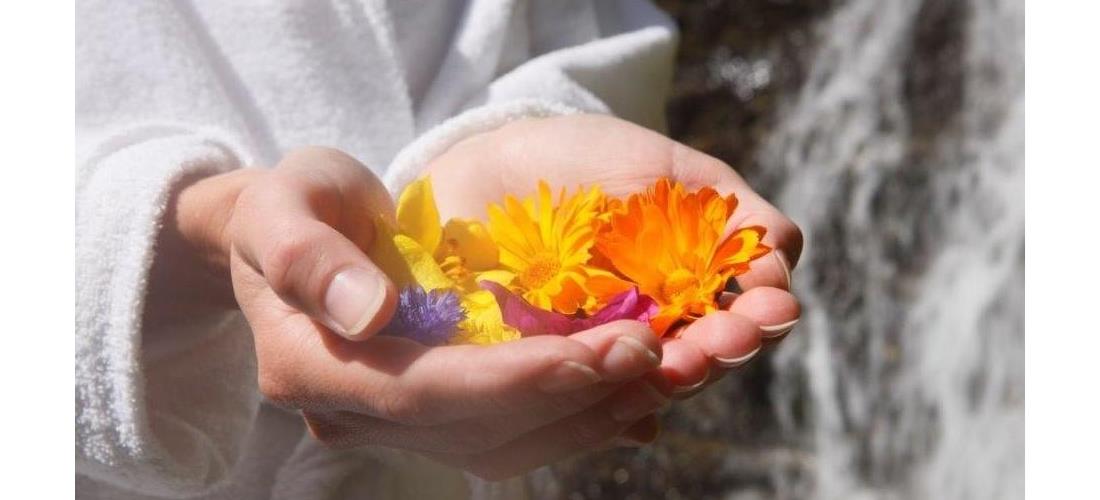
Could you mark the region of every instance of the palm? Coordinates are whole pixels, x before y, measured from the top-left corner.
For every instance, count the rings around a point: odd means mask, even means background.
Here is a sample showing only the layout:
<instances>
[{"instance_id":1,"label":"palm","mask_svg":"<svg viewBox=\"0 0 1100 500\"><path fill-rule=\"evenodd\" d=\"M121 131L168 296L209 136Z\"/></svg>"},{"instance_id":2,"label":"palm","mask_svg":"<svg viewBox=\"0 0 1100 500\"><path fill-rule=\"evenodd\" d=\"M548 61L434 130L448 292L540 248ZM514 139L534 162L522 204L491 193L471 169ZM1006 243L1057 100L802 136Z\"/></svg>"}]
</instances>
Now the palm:
<instances>
[{"instance_id":1,"label":"palm","mask_svg":"<svg viewBox=\"0 0 1100 500\"><path fill-rule=\"evenodd\" d=\"M609 194L624 195L643 189L661 176L676 177L674 156L682 146L654 132L616 119L598 116L582 115L533 121L518 122L460 143L434 161L430 167L437 199L443 216L483 217L487 203L502 200L505 194L524 195L531 193L540 179L553 185L571 187L583 184L599 183Z\"/></svg>"},{"instance_id":2,"label":"palm","mask_svg":"<svg viewBox=\"0 0 1100 500\"><path fill-rule=\"evenodd\" d=\"M429 168L442 217L485 217L487 204L501 200L506 194L529 195L541 179L555 186L601 185L608 194L622 196L643 190L662 176L682 182L690 188L714 185L720 192L736 194L742 204L733 221L735 225L761 224L770 231L764 242L781 250L775 258L763 260L751 272L737 279L746 293L733 298L727 312L713 314L664 340L663 371L670 382L688 392L719 376L725 368L739 364L756 352L764 338L783 336L799 315L798 303L789 293L789 266L784 256L795 260L801 248L801 238L795 226L749 188L735 172L720 161L686 147L656 133L615 118L590 115L581 115L517 122L458 144L432 162Z\"/></svg>"}]
</instances>

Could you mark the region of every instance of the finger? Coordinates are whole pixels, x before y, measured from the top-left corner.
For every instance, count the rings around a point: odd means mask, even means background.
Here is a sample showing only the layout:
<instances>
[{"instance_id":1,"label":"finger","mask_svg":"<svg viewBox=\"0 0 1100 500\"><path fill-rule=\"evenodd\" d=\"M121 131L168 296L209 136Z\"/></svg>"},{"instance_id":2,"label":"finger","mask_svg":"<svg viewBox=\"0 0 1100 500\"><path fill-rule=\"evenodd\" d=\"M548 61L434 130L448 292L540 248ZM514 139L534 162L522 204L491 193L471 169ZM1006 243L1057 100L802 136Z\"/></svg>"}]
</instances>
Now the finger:
<instances>
[{"instance_id":1,"label":"finger","mask_svg":"<svg viewBox=\"0 0 1100 500\"><path fill-rule=\"evenodd\" d=\"M536 336L490 346L451 346L429 350L400 376L396 389L407 395L408 406L424 409L426 414L445 414L446 418L436 419L436 423L480 416L510 414L542 406L562 404L560 396L604 382L601 356L584 344L568 337L552 336Z\"/></svg>"},{"instance_id":2,"label":"finger","mask_svg":"<svg viewBox=\"0 0 1100 500\"><path fill-rule=\"evenodd\" d=\"M664 352L660 369L661 373L671 386L674 393L683 392L693 390L706 381L710 367L710 360L699 347L696 343L677 338L665 338L662 347Z\"/></svg>"},{"instance_id":3,"label":"finger","mask_svg":"<svg viewBox=\"0 0 1100 500\"><path fill-rule=\"evenodd\" d=\"M345 234L334 228L334 219L358 218L369 222L376 209L364 206L352 210L356 203L347 199L358 191L335 182L357 182L340 178L350 176L346 167L333 168L320 166L310 175L295 172L272 175L243 193L235 210L233 251L262 275L268 284L284 302L320 321L335 332L349 339L358 340L375 333L387 323L396 305L396 293L390 280L370 260L363 251L373 240L373 223L343 224L347 229ZM368 185L360 179L357 185Z\"/></svg>"},{"instance_id":4,"label":"finger","mask_svg":"<svg viewBox=\"0 0 1100 500\"><path fill-rule=\"evenodd\" d=\"M761 340L758 326L749 319L724 311L719 311L708 315L688 325L680 331L674 343L670 341L681 354L674 362L662 367L666 377L673 386L673 395L679 399L689 397L720 378L730 368L742 365L750 360L761 350Z\"/></svg>"},{"instance_id":5,"label":"finger","mask_svg":"<svg viewBox=\"0 0 1100 500\"><path fill-rule=\"evenodd\" d=\"M726 311L719 311L707 315L687 326L680 335L679 340L693 344L700 351L712 362L722 368L732 368L745 363L759 352L761 345L761 335L757 324L752 320L741 315Z\"/></svg>"},{"instance_id":6,"label":"finger","mask_svg":"<svg viewBox=\"0 0 1100 500\"><path fill-rule=\"evenodd\" d=\"M623 384L602 383L551 397L548 402L515 413L472 418L430 426L404 424L354 412L303 412L312 434L319 440L329 446L340 448L362 446L384 446L422 452L458 454L480 453L503 445L522 435L566 417L579 413L609 396L620 388Z\"/></svg>"},{"instance_id":7,"label":"finger","mask_svg":"<svg viewBox=\"0 0 1100 500\"><path fill-rule=\"evenodd\" d=\"M430 348L405 338L376 336L361 342L342 342L302 315L265 319L254 311L246 310L250 322L262 333L257 334L257 354L261 374L271 378L260 382L266 396L286 406L315 410L349 410L411 425L433 425L480 416L507 414L542 405L554 404L557 396L601 383L598 355L582 343L561 336L538 336L490 346L465 345ZM265 327L266 322L278 322L278 329Z\"/></svg>"},{"instance_id":8,"label":"finger","mask_svg":"<svg viewBox=\"0 0 1100 500\"><path fill-rule=\"evenodd\" d=\"M625 430L646 416L655 412L668 404L668 399L645 381L636 381L627 385L611 397L580 414L567 418L523 436L499 448L486 452L465 456L437 455L436 458L446 463L465 469L482 478L493 481L513 476L546 464L552 463L578 453L602 447Z\"/></svg>"},{"instance_id":9,"label":"finger","mask_svg":"<svg viewBox=\"0 0 1100 500\"><path fill-rule=\"evenodd\" d=\"M769 253L750 262L748 271L736 277L737 283L743 291L762 286L774 287L789 290L791 286L791 272L802 251L803 238L800 230L793 222L760 196L750 190L743 200L739 198L739 205L725 227L728 235L740 228L755 227L763 228L764 236L761 242L772 249Z\"/></svg>"},{"instance_id":10,"label":"finger","mask_svg":"<svg viewBox=\"0 0 1100 500\"><path fill-rule=\"evenodd\" d=\"M727 227L727 233L742 227L761 226L767 230L762 242L775 250L768 255L753 261L748 272L736 278L743 290L759 286L770 286L789 289L791 271L798 260L802 250L803 239L801 232L795 224L753 190L737 172L724 162L679 143L672 147L672 170L675 177L690 188L713 186L721 193L734 195L738 200L738 205Z\"/></svg>"},{"instance_id":11,"label":"finger","mask_svg":"<svg viewBox=\"0 0 1100 500\"><path fill-rule=\"evenodd\" d=\"M392 283L355 244L324 222L285 212L271 214L274 219L265 224L257 223L246 231L239 247L242 258L252 261L268 285L284 302L316 319L341 336L354 340L362 339L378 331L388 322L396 307L396 292Z\"/></svg>"},{"instance_id":12,"label":"finger","mask_svg":"<svg viewBox=\"0 0 1100 500\"><path fill-rule=\"evenodd\" d=\"M604 380L610 382L617 382L635 378L659 366L661 358L661 346L654 332L643 322L623 320L602 325L592 329L570 335L569 338L587 346L599 355L601 361L599 370Z\"/></svg>"},{"instance_id":13,"label":"finger","mask_svg":"<svg viewBox=\"0 0 1100 500\"><path fill-rule=\"evenodd\" d=\"M800 304L794 296L788 292L777 288L765 287L758 287L747 291L736 298L729 307L729 312L749 319L759 327L761 336L766 339L775 339L784 336L794 328L800 319Z\"/></svg>"},{"instance_id":14,"label":"finger","mask_svg":"<svg viewBox=\"0 0 1100 500\"><path fill-rule=\"evenodd\" d=\"M721 378L731 369L742 366L757 357L767 343L783 337L797 322L800 311L798 302L790 293L776 288L758 287L740 295L724 292L719 301L730 312L723 311L709 315L689 325L678 335L681 339L694 341L704 353L711 358L712 366L706 381L696 387L683 389L674 394L678 400L690 397Z\"/></svg>"},{"instance_id":15,"label":"finger","mask_svg":"<svg viewBox=\"0 0 1100 500\"><path fill-rule=\"evenodd\" d=\"M736 214L729 224L730 229L758 226L766 229L762 243L773 249L765 255L750 262L748 271L735 278L742 290L749 290L756 287L766 286L789 290L791 286L793 265L790 255L797 255L801 250L801 236L796 226L788 219L772 208L766 211L750 213L741 218Z\"/></svg>"},{"instance_id":16,"label":"finger","mask_svg":"<svg viewBox=\"0 0 1100 500\"><path fill-rule=\"evenodd\" d=\"M568 338L587 346L597 355L596 370L604 382L574 389L577 379L567 376L543 381L545 388L554 391L546 400L513 413L477 417L430 426L402 424L364 415L337 413L318 414L313 416L316 437L333 446L352 446L375 445L438 453L471 453L495 448L525 433L580 412L605 398L622 385L614 382L636 378L656 368L660 362L660 345L651 329L644 323L623 320L610 323L572 335ZM346 436L348 432L359 436Z\"/></svg>"}]
</instances>

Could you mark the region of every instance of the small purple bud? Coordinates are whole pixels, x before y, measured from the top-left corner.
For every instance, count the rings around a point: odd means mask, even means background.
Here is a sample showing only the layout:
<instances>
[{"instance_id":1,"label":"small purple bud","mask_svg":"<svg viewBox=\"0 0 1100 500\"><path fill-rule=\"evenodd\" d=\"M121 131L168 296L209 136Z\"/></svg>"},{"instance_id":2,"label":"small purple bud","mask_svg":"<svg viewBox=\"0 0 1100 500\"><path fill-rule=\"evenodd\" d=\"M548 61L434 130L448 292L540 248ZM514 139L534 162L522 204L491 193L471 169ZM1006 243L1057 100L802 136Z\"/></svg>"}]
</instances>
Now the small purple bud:
<instances>
[{"instance_id":1,"label":"small purple bud","mask_svg":"<svg viewBox=\"0 0 1100 500\"><path fill-rule=\"evenodd\" d=\"M408 286L400 292L397 309L389 324L382 330L382 334L408 338L429 346L436 346L446 344L456 332L458 325L466 316L458 297L453 291L439 290L426 291L418 286Z\"/></svg>"}]
</instances>

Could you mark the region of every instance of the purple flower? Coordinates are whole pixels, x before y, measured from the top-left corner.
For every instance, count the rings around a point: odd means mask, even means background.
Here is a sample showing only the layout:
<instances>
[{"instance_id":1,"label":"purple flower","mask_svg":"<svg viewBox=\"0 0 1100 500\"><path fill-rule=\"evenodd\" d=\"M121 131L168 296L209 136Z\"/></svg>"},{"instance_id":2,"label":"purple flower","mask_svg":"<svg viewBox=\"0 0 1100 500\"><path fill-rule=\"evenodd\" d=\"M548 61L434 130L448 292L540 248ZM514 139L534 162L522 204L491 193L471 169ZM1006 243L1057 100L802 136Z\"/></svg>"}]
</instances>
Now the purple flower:
<instances>
[{"instance_id":1,"label":"purple flower","mask_svg":"<svg viewBox=\"0 0 1100 500\"><path fill-rule=\"evenodd\" d=\"M651 297L640 294L636 287L617 295L603 308L591 316L582 318L545 310L532 305L522 298L512 293L498 283L483 281L479 284L494 295L501 310L504 323L517 329L525 336L549 334L566 335L589 329L612 321L626 319L647 322L657 314L659 307Z\"/></svg>"},{"instance_id":2,"label":"purple flower","mask_svg":"<svg viewBox=\"0 0 1100 500\"><path fill-rule=\"evenodd\" d=\"M451 291L441 290L426 291L418 286L408 286L400 292L398 305L395 313L389 324L382 330L383 334L405 337L429 346L436 346L444 344L456 333L458 324L465 318L465 312L460 304L459 297Z\"/></svg>"}]
</instances>

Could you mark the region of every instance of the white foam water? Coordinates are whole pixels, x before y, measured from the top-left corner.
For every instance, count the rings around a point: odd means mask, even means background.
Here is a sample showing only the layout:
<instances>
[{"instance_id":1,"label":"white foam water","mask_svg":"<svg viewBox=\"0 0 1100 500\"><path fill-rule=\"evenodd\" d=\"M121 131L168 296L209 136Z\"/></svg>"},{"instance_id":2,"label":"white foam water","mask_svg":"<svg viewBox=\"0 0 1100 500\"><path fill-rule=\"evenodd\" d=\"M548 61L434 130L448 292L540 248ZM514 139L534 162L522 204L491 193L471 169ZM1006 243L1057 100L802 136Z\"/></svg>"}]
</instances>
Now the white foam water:
<instances>
[{"instance_id":1,"label":"white foam water","mask_svg":"<svg viewBox=\"0 0 1100 500\"><path fill-rule=\"evenodd\" d=\"M907 56L923 3L911 0L852 0L839 5L818 27L819 39L805 83L782 110L758 157L763 169L783 173L776 203L804 229L807 246L796 277L796 292L805 304L801 328L772 356L776 378L771 392L783 432L802 436L811 454L809 484L797 485L778 469L772 486L781 498L808 492L815 498L932 498L941 499L1018 498L1023 496L1023 4L1016 0L971 0L966 2L959 78L962 98L958 110L943 110L943 130L935 141L914 145L912 108L906 106L905 75L913 61ZM809 394L809 420L796 418L791 409ZM911 165L917 147L924 147L920 165ZM925 122L941 110L923 110Z\"/></svg>"}]
</instances>

